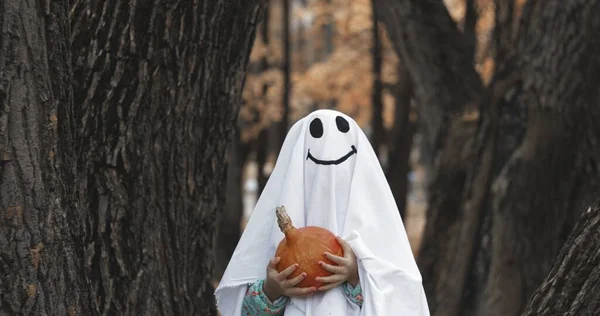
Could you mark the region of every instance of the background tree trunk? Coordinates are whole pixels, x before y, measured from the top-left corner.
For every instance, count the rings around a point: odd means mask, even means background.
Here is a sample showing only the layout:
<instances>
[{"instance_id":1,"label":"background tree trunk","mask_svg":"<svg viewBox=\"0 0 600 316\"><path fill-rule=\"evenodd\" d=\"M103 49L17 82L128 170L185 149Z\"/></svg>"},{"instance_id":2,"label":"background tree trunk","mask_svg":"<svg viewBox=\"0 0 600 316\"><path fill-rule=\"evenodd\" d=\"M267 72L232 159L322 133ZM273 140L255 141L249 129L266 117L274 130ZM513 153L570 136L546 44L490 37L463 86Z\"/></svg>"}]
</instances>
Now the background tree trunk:
<instances>
[{"instance_id":1,"label":"background tree trunk","mask_svg":"<svg viewBox=\"0 0 600 316\"><path fill-rule=\"evenodd\" d=\"M258 185L257 196L259 196L266 185L268 178L264 171L268 156L269 142L269 129L275 129L271 126L263 128L260 132L255 142L255 146L257 170L257 181Z\"/></svg>"},{"instance_id":2,"label":"background tree trunk","mask_svg":"<svg viewBox=\"0 0 600 316\"><path fill-rule=\"evenodd\" d=\"M76 162L74 151L73 105L72 99L68 17L68 2L59 0L46 3L29 0L27 1L0 1L0 238L0 315L90 315L86 277L82 270L83 258L81 241L84 236L83 220L76 210L77 201L75 188Z\"/></svg>"},{"instance_id":3,"label":"background tree trunk","mask_svg":"<svg viewBox=\"0 0 600 316\"><path fill-rule=\"evenodd\" d=\"M90 282L95 314L110 315L216 315L212 281L216 226L224 201L226 150L239 107L246 68L262 1L220 0L209 3L190 1L133 1L109 0L96 2L74 1L71 12L73 33L72 44L75 81L75 102L81 122L79 183L83 201L80 207L89 211L85 219L86 275Z\"/></svg>"},{"instance_id":4,"label":"background tree trunk","mask_svg":"<svg viewBox=\"0 0 600 316\"><path fill-rule=\"evenodd\" d=\"M267 182L268 178L264 171L268 156L271 142L273 143L272 139L276 138L275 143L279 142L279 138L277 134L277 125L274 123L271 125L260 124L265 111L261 111L260 106L255 104L255 111L257 124L263 125L263 129L257 135L253 145L257 167L257 179L258 185L257 194L259 197ZM262 21L259 26L259 30L264 47L270 47L270 33L269 31L271 18L270 14L271 6L271 1L267 0L265 3L265 8ZM267 54L264 54L261 59L257 70L256 68L256 74L258 75L268 70L270 66ZM265 104L267 100L267 93L270 86L265 82L262 87L261 96Z\"/></svg>"},{"instance_id":5,"label":"background tree trunk","mask_svg":"<svg viewBox=\"0 0 600 316\"><path fill-rule=\"evenodd\" d=\"M505 53L480 108L480 121L476 138L465 132L466 147L459 146L458 138L462 120L454 120L447 131L446 146L438 146L435 181L430 188L428 220L421 251L418 259L433 315L518 315L532 293L542 281L578 215L575 211L589 203L600 187L598 179L600 153L596 145L600 134L598 105L597 76L600 66L595 58L600 51L600 44L591 37L599 31L600 19L590 13L599 8L596 0L581 0L568 3L554 1L529 1L523 12L525 18L519 27L519 42L509 45L513 50ZM417 21L424 6L435 6L439 2L423 2L399 1L393 4L380 0L389 15L397 14L395 19L389 18L388 29L396 22L397 33L406 33L404 37L391 35L397 50L404 61L404 55L431 56L436 49L457 55L468 56L468 51L447 44L443 38L430 44L434 49L421 51L418 43L411 44L418 31L442 29L447 25L437 21L435 28L430 21L423 20L411 25L410 17L400 18L402 12L409 12ZM423 78L431 74L440 80L438 86L414 79L421 90L450 86L459 80L447 75L452 68L454 59L450 59L450 67L433 69L425 63L409 63ZM509 28L504 35L509 36L515 29ZM422 11L432 13L434 21L437 10ZM389 9L405 5L404 10ZM465 100L460 94L454 100Z\"/></svg>"},{"instance_id":6,"label":"background tree trunk","mask_svg":"<svg viewBox=\"0 0 600 316\"><path fill-rule=\"evenodd\" d=\"M483 89L482 83L472 64L472 60L466 52L470 51L468 42L463 34L459 32L447 9L442 1L402 0L398 1L384 0L375 0L380 21L384 22L395 49L414 83L415 95L422 113L428 113L420 117L425 129L426 141L435 148L442 149L445 141L451 118L460 114L469 105L473 108L480 100Z\"/></svg>"},{"instance_id":7,"label":"background tree trunk","mask_svg":"<svg viewBox=\"0 0 600 316\"><path fill-rule=\"evenodd\" d=\"M466 39L468 47L470 54L468 57L474 64L475 62L476 51L477 45L477 34L476 29L478 18L478 14L475 2L477 0L466 0L466 9L464 20L463 29L463 33ZM506 0L507 2L510 1L515 1L513 0Z\"/></svg>"},{"instance_id":8,"label":"background tree trunk","mask_svg":"<svg viewBox=\"0 0 600 316\"><path fill-rule=\"evenodd\" d=\"M495 51L495 61L496 65L502 64L502 63L510 52L512 46L516 41L515 37L516 37L517 28L515 26L518 20L515 15L515 0L495 0L495 14L494 39L492 43Z\"/></svg>"},{"instance_id":9,"label":"background tree trunk","mask_svg":"<svg viewBox=\"0 0 600 316\"><path fill-rule=\"evenodd\" d=\"M291 79L291 65L292 61L291 52L291 40L290 24L292 23L291 18L291 0L283 0L283 28L283 63L282 70L284 78L284 82L282 94L282 115L280 123L279 123L277 148L274 148L274 152L279 152L279 150L282 146L288 130L290 111Z\"/></svg>"},{"instance_id":10,"label":"background tree trunk","mask_svg":"<svg viewBox=\"0 0 600 316\"><path fill-rule=\"evenodd\" d=\"M479 103L483 94L483 84L473 66L472 53L473 48L464 34L460 33L442 1L400 0L402 1L376 0L381 19L385 24L395 48L413 83L415 100L424 134L423 145L428 150L423 153L431 156L433 166L424 167L435 170L435 174L427 175L428 197L427 221L418 258L418 262L423 278L424 286L430 302L430 308L435 316L438 280L447 278L447 274L438 274L442 267L453 263L444 261L444 254L456 237L464 184L467 177L468 162L473 152L469 150L473 139L477 123L471 119L463 119L463 114Z\"/></svg>"},{"instance_id":11,"label":"background tree trunk","mask_svg":"<svg viewBox=\"0 0 600 316\"><path fill-rule=\"evenodd\" d=\"M566 3L557 0L547 1L532 1L524 15L528 16L523 41L517 48L520 56L514 70L521 78L514 86L519 89L517 93L526 110L526 129L521 140L492 184L490 204L492 212L491 237L491 263L480 311L494 311L489 315L519 315L531 295L544 279L580 212L595 199L600 188L600 150L596 144L600 141L600 112L597 87L599 83L600 61L593 56L600 54L600 43L594 39L600 30L600 17L591 13L600 10L600 0L583 0Z\"/></svg>"},{"instance_id":12,"label":"background tree trunk","mask_svg":"<svg viewBox=\"0 0 600 316\"><path fill-rule=\"evenodd\" d=\"M212 279L219 282L225 270L241 236L241 228L242 224L244 207L243 202L244 193L243 174L247 159L249 150L249 146L241 140L239 128L234 128L233 136L227 154L227 177L225 189L227 193L224 210L219 220L217 239L217 245L215 249L216 259L216 264Z\"/></svg>"},{"instance_id":13,"label":"background tree trunk","mask_svg":"<svg viewBox=\"0 0 600 316\"><path fill-rule=\"evenodd\" d=\"M596 315L600 309L600 250L600 199L595 204L586 210L564 244L556 260L550 273L533 296L522 316L564 315L565 316Z\"/></svg>"},{"instance_id":14,"label":"background tree trunk","mask_svg":"<svg viewBox=\"0 0 600 316\"><path fill-rule=\"evenodd\" d=\"M373 75L372 98L372 127L371 143L377 156L381 156L382 145L384 142L385 131L383 121L383 105L382 94L383 90L381 77L383 56L382 55L382 49L381 40L379 32L379 26L376 11L375 1L371 0L372 14L372 21L373 25L372 30L373 37L372 48L372 71Z\"/></svg>"},{"instance_id":15,"label":"background tree trunk","mask_svg":"<svg viewBox=\"0 0 600 316\"><path fill-rule=\"evenodd\" d=\"M402 67L399 71L397 84L394 88L395 104L394 123L389 135L388 166L386 172L386 177L398 208L402 218L405 219L407 203L408 185L408 175L411 168L410 163L410 155L412 146L415 127L410 120L412 93L413 89L411 81L407 71Z\"/></svg>"}]
</instances>

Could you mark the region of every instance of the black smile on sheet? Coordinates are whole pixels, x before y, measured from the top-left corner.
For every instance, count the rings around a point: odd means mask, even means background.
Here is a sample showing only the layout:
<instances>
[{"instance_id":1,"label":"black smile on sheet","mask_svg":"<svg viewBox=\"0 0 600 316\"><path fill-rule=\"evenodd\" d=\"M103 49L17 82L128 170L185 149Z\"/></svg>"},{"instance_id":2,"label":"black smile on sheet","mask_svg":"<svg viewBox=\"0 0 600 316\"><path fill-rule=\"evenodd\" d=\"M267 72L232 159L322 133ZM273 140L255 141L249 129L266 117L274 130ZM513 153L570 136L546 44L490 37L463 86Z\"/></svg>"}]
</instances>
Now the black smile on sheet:
<instances>
[{"instance_id":1,"label":"black smile on sheet","mask_svg":"<svg viewBox=\"0 0 600 316\"><path fill-rule=\"evenodd\" d=\"M309 148L307 156L306 160L310 159L317 164L324 165L337 165L345 161L350 157L355 154L357 154L357 150L355 146L351 145L351 151L349 152L344 156L336 160L321 160L317 159L311 155L310 150Z\"/></svg>"}]
</instances>

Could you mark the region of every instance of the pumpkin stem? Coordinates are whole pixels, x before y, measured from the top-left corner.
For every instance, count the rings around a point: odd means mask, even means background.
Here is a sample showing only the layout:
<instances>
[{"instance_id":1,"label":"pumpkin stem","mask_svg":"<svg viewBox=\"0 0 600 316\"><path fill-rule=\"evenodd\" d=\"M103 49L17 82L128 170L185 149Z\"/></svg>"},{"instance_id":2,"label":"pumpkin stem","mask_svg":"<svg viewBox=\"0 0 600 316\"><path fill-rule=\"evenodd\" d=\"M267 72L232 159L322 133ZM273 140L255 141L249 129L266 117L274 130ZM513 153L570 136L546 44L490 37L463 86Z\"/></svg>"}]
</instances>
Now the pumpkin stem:
<instances>
[{"instance_id":1,"label":"pumpkin stem","mask_svg":"<svg viewBox=\"0 0 600 316\"><path fill-rule=\"evenodd\" d=\"M276 207L276 211L277 221L279 227L282 232L283 233L287 235L288 231L289 231L294 228L293 224L291 219L287 213L284 206L282 205L283 206Z\"/></svg>"}]
</instances>

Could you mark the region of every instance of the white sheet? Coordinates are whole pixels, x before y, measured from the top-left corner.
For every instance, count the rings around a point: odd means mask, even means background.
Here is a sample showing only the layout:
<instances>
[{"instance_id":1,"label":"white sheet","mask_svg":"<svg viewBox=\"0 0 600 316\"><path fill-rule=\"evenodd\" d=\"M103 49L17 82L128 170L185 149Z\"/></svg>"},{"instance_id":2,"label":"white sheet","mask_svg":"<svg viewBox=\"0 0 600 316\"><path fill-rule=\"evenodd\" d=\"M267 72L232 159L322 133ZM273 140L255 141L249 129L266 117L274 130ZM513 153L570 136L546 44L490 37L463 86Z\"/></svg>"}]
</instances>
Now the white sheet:
<instances>
[{"instance_id":1,"label":"white sheet","mask_svg":"<svg viewBox=\"0 0 600 316\"><path fill-rule=\"evenodd\" d=\"M364 301L361 309L348 301L339 287L324 293L319 293L307 298L293 298L286 308L285 316L320 315L361 316L424 316L429 314L420 274L416 265L398 209L378 160L366 136L353 119L339 112L330 110L320 110L312 113L292 126L284 142L275 167L259 199L221 281L215 292L218 307L223 316L241 316L242 300L248 284L265 277L267 263L274 255L277 245L284 236L280 231L276 221L275 208L283 204L296 227L311 225L324 227L348 241L357 257ZM321 122L322 136L319 132L317 119Z\"/></svg>"}]
</instances>

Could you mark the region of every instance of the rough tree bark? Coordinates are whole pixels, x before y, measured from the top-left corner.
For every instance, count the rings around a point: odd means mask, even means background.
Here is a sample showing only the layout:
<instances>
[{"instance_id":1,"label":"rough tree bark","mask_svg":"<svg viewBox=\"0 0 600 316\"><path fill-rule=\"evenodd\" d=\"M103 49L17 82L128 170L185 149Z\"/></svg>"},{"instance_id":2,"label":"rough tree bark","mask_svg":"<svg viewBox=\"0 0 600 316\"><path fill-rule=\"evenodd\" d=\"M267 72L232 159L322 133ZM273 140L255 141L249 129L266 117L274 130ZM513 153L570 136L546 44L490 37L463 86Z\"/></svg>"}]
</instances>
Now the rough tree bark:
<instances>
[{"instance_id":1,"label":"rough tree bark","mask_svg":"<svg viewBox=\"0 0 600 316\"><path fill-rule=\"evenodd\" d=\"M466 0L466 5L465 14L463 26L463 33L465 36L470 54L468 57L473 63L475 63L477 40L476 26L478 19L478 14L475 2L475 0Z\"/></svg>"},{"instance_id":2,"label":"rough tree bark","mask_svg":"<svg viewBox=\"0 0 600 316\"><path fill-rule=\"evenodd\" d=\"M429 1L407 0L398 1L376 0L379 12L402 63L406 68L413 82L415 99L421 122L424 126L424 142L426 147L435 148L435 174L431 176L432 182L428 184L428 200L427 221L418 259L426 292L430 301L430 307L435 311L435 295L437 280L446 276L437 274L444 254L454 237L459 218L459 212L464 184L467 176L468 158L472 155L468 145L472 142L476 127L476 122L462 118L462 114L479 103L483 93L483 85L473 66L471 48L466 37L460 33L442 1Z\"/></svg>"},{"instance_id":3,"label":"rough tree bark","mask_svg":"<svg viewBox=\"0 0 600 316\"><path fill-rule=\"evenodd\" d=\"M472 64L472 60L465 53L469 48L468 42L463 34L458 30L447 9L442 1L402 0L398 1L384 0L375 0L378 10L379 20L385 24L396 51L407 69L414 84L414 93L422 112L427 114L422 117L428 142L436 148L442 149L452 117L462 113L466 106L475 106L480 100L483 87L482 83Z\"/></svg>"},{"instance_id":4,"label":"rough tree bark","mask_svg":"<svg viewBox=\"0 0 600 316\"><path fill-rule=\"evenodd\" d=\"M73 1L71 12L73 35L72 39L75 91L74 97L80 124L79 162L80 172L78 180L82 202L80 206L86 229L85 248L86 277L90 280L94 315L216 315L212 282L216 223L224 203L224 190L226 150L239 106L246 67L262 2L249 0L183 1L78 1Z\"/></svg>"},{"instance_id":5,"label":"rough tree bark","mask_svg":"<svg viewBox=\"0 0 600 316\"><path fill-rule=\"evenodd\" d=\"M74 138L70 56L69 48L68 1L29 1L0 1L0 247L0 315L86 315L90 313L86 277L82 269L83 260L81 240L84 232L82 220L75 211L75 193L76 161L73 149Z\"/></svg>"},{"instance_id":6,"label":"rough tree bark","mask_svg":"<svg viewBox=\"0 0 600 316\"><path fill-rule=\"evenodd\" d=\"M443 162L453 162L446 148L440 151L437 177L431 191L428 220L419 262L433 315L518 315L529 297L543 279L578 214L576 210L589 203L598 190L599 150L592 145L599 141L600 129L596 123L600 117L597 108L597 78L593 75L600 70L597 57L600 44L592 38L598 30L599 19L591 13L598 9L597 1L578 0L568 4L558 1L530 1L523 11L524 21L518 29L519 41L505 56L480 107L481 119L477 133L466 153L471 166L467 173L464 165L447 166ZM456 186L458 190L441 191L443 180L447 180L445 188ZM427 68L421 64L421 74L428 73ZM410 41L410 38L395 37L391 39ZM444 74L443 69L435 73L439 78ZM450 128L448 145L454 134Z\"/></svg>"},{"instance_id":7,"label":"rough tree bark","mask_svg":"<svg viewBox=\"0 0 600 316\"><path fill-rule=\"evenodd\" d=\"M268 177L264 171L270 149L276 147L279 141L279 126L275 123L264 126L257 136L253 143L254 150L257 167L257 177L258 187L257 194L260 195L266 184ZM270 20L271 1L265 1L265 8L262 21L259 26L259 30L264 47L270 47ZM256 74L262 73L268 70L270 66L268 57L265 53L262 57L256 70ZM262 117L265 111L261 111L260 106L256 105L254 111L257 124L261 124ZM262 87L261 96L265 105L269 88L269 84L265 82Z\"/></svg>"},{"instance_id":8,"label":"rough tree bark","mask_svg":"<svg viewBox=\"0 0 600 316\"><path fill-rule=\"evenodd\" d=\"M282 115L278 131L278 139L277 148L273 151L278 152L281 147L282 146L288 131L290 111L291 81L291 64L292 60L291 51L291 44L292 38L290 28L292 22L291 17L291 0L283 0L283 23L282 27L283 33L283 63L282 70L284 78L284 82L282 94Z\"/></svg>"},{"instance_id":9,"label":"rough tree bark","mask_svg":"<svg viewBox=\"0 0 600 316\"><path fill-rule=\"evenodd\" d=\"M479 311L494 315L519 315L533 292L544 279L580 212L595 199L600 187L600 150L596 144L600 141L600 112L597 74L600 70L600 60L594 56L600 55L600 42L594 39L600 30L600 18L595 14L600 8L600 0L580 0L567 3L557 0L533 2L525 9L530 16L523 43L515 71L520 77L520 95L527 112L526 130L516 149L509 158L491 187L492 234L490 271Z\"/></svg>"},{"instance_id":10,"label":"rough tree bark","mask_svg":"<svg viewBox=\"0 0 600 316\"><path fill-rule=\"evenodd\" d=\"M522 316L548 316L553 315L576 316L588 316L597 315L600 308L600 199L584 212L563 246L555 262L551 271L537 291L536 291Z\"/></svg>"}]
</instances>

